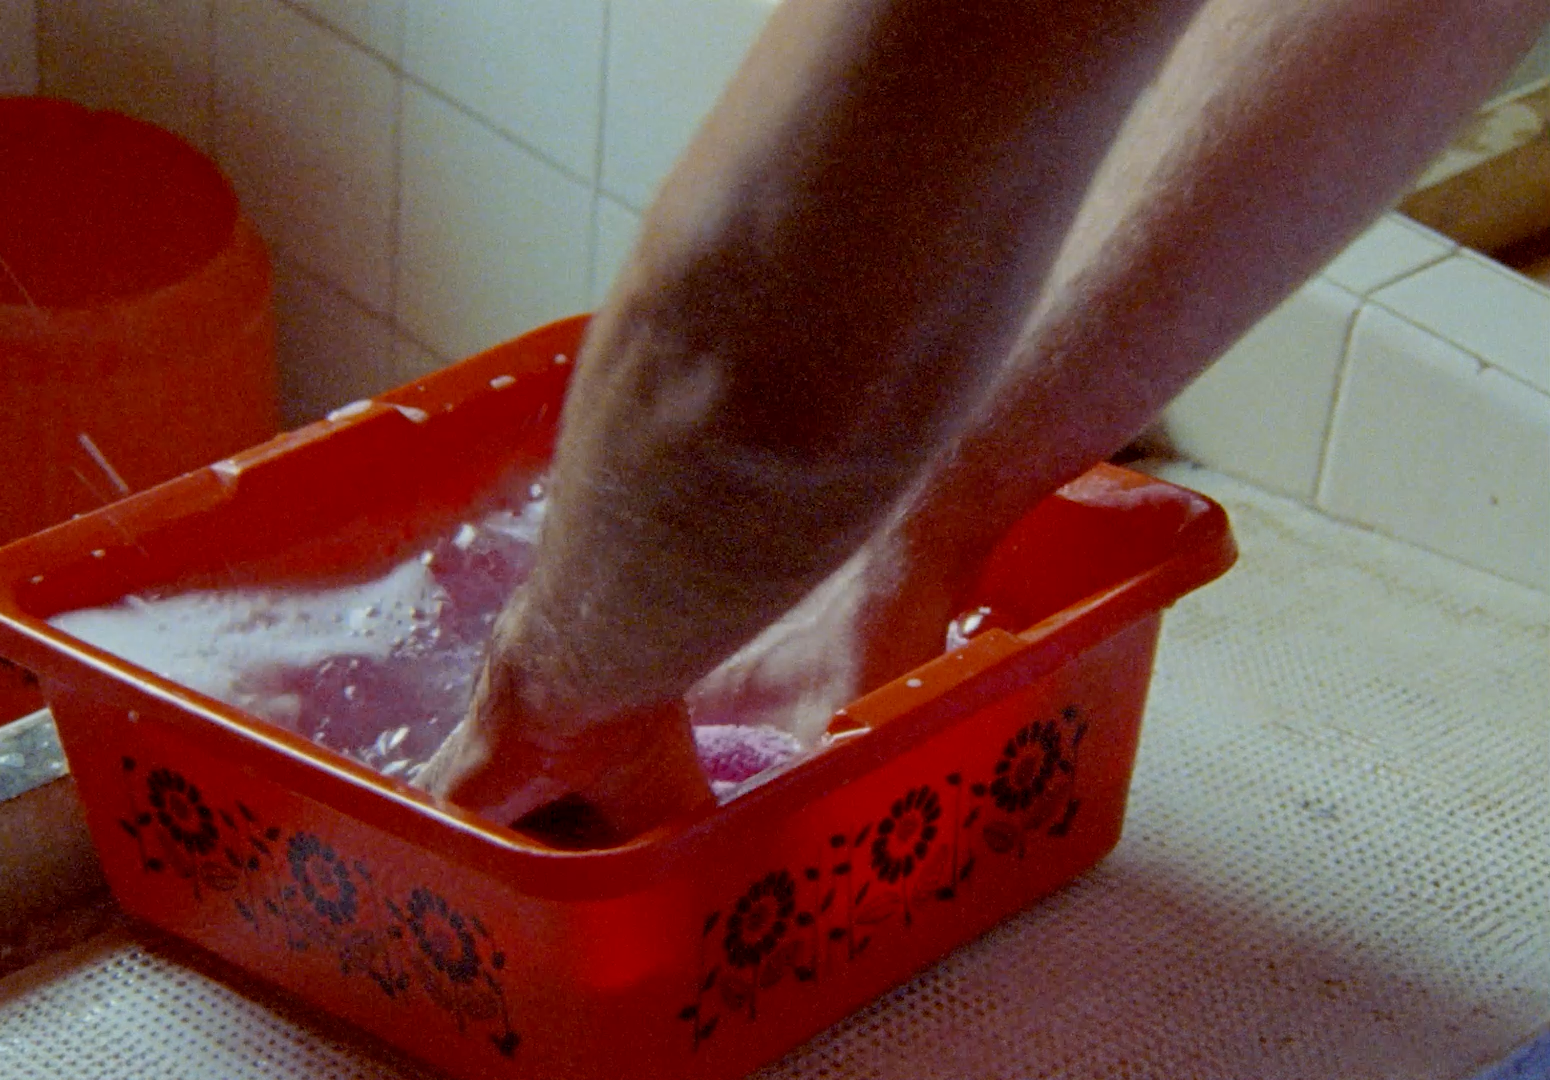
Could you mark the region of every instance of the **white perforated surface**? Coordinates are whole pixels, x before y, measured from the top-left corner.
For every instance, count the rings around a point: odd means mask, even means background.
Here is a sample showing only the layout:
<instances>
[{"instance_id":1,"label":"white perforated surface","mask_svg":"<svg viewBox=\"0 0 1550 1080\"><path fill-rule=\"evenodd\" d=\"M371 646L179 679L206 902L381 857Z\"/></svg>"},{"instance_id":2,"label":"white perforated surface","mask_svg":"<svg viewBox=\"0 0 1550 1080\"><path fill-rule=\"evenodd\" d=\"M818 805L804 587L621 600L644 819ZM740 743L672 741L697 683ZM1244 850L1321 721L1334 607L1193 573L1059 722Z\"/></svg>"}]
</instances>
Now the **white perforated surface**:
<instances>
[{"instance_id":1,"label":"white perforated surface","mask_svg":"<svg viewBox=\"0 0 1550 1080\"><path fill-rule=\"evenodd\" d=\"M380 1060L369 1050L299 1024L211 978L145 948L122 931L112 931L76 950L0 981L0 1077L10 1080L304 1080L413 1080L422 1075Z\"/></svg>"},{"instance_id":2,"label":"white perforated surface","mask_svg":"<svg viewBox=\"0 0 1550 1080\"><path fill-rule=\"evenodd\" d=\"M1193 1077L1462 1078L1502 1061L1550 1019L1550 598L1353 529L1209 473L1171 465L1165 475L1215 496L1231 511L1244 558L1228 577L1179 603L1166 621L1124 841L1109 860L1072 887L978 941L759 1075L764 1080ZM29 971L0 983L0 1077L381 1077L402 1075L169 961L118 940L41 978ZM1542 1076L1547 1054L1527 1055L1492 1076Z\"/></svg>"}]
</instances>

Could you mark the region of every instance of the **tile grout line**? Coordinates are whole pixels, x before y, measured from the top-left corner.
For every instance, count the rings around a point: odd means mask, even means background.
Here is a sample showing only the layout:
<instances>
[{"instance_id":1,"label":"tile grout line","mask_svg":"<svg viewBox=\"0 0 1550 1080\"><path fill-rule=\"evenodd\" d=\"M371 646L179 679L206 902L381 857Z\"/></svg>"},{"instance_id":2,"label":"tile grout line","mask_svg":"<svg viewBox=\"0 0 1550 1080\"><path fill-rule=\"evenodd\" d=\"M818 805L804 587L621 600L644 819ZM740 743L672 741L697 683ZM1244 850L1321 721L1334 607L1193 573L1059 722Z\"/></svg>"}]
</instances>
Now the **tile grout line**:
<instances>
[{"instance_id":1,"label":"tile grout line","mask_svg":"<svg viewBox=\"0 0 1550 1080\"><path fill-rule=\"evenodd\" d=\"M205 23L204 58L206 81L205 91L206 133L210 156L216 159L218 140L216 49L217 45L218 19L216 6L219 0L206 0L205 11Z\"/></svg>"},{"instance_id":2,"label":"tile grout line","mask_svg":"<svg viewBox=\"0 0 1550 1080\"><path fill-rule=\"evenodd\" d=\"M547 152L505 128L472 106L453 97L447 92L422 79L406 68L404 64L366 43L360 41L292 0L274 0L277 4L342 41L350 47L381 64L405 83L433 97L475 123L573 181L583 185L591 185L591 180L553 157Z\"/></svg>"},{"instance_id":3,"label":"tile grout line","mask_svg":"<svg viewBox=\"0 0 1550 1080\"><path fill-rule=\"evenodd\" d=\"M1503 376L1525 387L1540 397L1550 398L1550 392L1528 380L1503 367L1474 349L1432 328L1419 323L1407 313L1376 297L1372 297L1367 302L1416 330L1456 350L1466 356L1478 366L1478 375L1488 370Z\"/></svg>"},{"instance_id":4,"label":"tile grout line","mask_svg":"<svg viewBox=\"0 0 1550 1080\"><path fill-rule=\"evenodd\" d=\"M1475 361L1483 370L1490 369L1500 373L1527 387L1542 396L1550 396L1550 389L1536 384L1527 378L1516 374L1450 334L1420 323L1410 313L1403 311L1377 294L1451 258L1463 258L1468 249L1459 246L1449 253L1371 290L1363 297L1369 302L1420 331L1460 351ZM1483 257L1485 269L1498 272L1500 276L1516 285L1526 284L1536 290L1542 289L1538 283L1494 262L1487 257Z\"/></svg>"},{"instance_id":5,"label":"tile grout line","mask_svg":"<svg viewBox=\"0 0 1550 1080\"><path fill-rule=\"evenodd\" d=\"M1369 287L1360 294L1363 300L1374 299L1376 293L1404 281L1453 257L1458 253L1459 249L1457 245L1445 252L1429 258L1421 264L1405 270L1392 277L1379 282Z\"/></svg>"},{"instance_id":6,"label":"tile grout line","mask_svg":"<svg viewBox=\"0 0 1550 1080\"><path fill-rule=\"evenodd\" d=\"M34 93L44 95L49 93L48 82L46 75L45 57L47 50L46 41L51 36L43 0L33 0L33 61L35 70Z\"/></svg>"},{"instance_id":7,"label":"tile grout line","mask_svg":"<svg viewBox=\"0 0 1550 1080\"><path fill-rule=\"evenodd\" d=\"M1325 419L1311 502L1312 508L1321 513L1329 513L1325 505L1325 490L1331 451L1330 447L1335 427L1336 416L1342 405L1347 385L1351 356L1351 351L1356 328L1367 305L1374 302L1367 296L1358 296L1359 303L1349 318L1343 335L1334 385Z\"/></svg>"},{"instance_id":8,"label":"tile grout line","mask_svg":"<svg viewBox=\"0 0 1550 1080\"><path fill-rule=\"evenodd\" d=\"M392 319L384 315L327 274L312 267L284 252L277 251L273 257L276 264L283 263L289 275L304 278L313 286L332 294L335 299L341 300L355 310L356 314L368 320L382 325L391 332L396 327ZM404 336L413 340L412 335L404 334ZM438 355L437 350L426 350Z\"/></svg>"},{"instance_id":9,"label":"tile grout line","mask_svg":"<svg viewBox=\"0 0 1550 1080\"><path fill-rule=\"evenodd\" d=\"M503 142L568 180L588 188L592 195L588 232L592 232L600 183L600 161L595 161L592 178L585 177L471 107L409 72L403 61L403 38L407 33L407 12L401 5L398 13L400 57L392 57L336 26L294 0L275 0L275 4L384 68L394 78L393 105L390 120L393 151L390 166L388 229L388 278L385 311L357 296L347 287L319 271L304 267L297 259L287 260L296 268L305 269L311 279L325 283L374 320L385 325L393 337L404 339L434 356L443 359L439 350L427 348L422 340L402 326L398 318L399 293L402 289L402 250L404 146L404 117L408 88L416 88ZM598 139L602 133L602 100L601 96L598 117ZM211 47L212 99L214 95L214 51ZM591 261L589 257L587 286L590 290ZM211 0L211 12L219 0ZM588 236L589 255L592 245Z\"/></svg>"},{"instance_id":10,"label":"tile grout line","mask_svg":"<svg viewBox=\"0 0 1550 1080\"><path fill-rule=\"evenodd\" d=\"M605 149L607 104L608 100L608 72L612 41L612 0L602 0L601 48L599 59L599 88L594 143L594 153L587 227L587 261L585 277L586 293L583 308L590 310L593 306L593 297L597 291L597 274L599 259L599 230L603 164Z\"/></svg>"},{"instance_id":11,"label":"tile grout line","mask_svg":"<svg viewBox=\"0 0 1550 1080\"><path fill-rule=\"evenodd\" d=\"M1360 306L1351 321L1341 355L1340 368L1321 453L1312 509L1331 520L1354 526L1398 542L1439 555L1454 562L1514 583L1538 590L1542 586L1523 577L1511 574L1475 553L1470 557L1434 546L1432 542L1391 526L1353 516L1332 506L1329 501L1331 446L1337 417L1343 407L1351 376L1352 350L1356 330L1360 319L1378 313L1388 316L1404 326L1462 354L1476 364L1475 376L1494 371L1535 395L1550 411L1550 395L1468 350L1376 299L1368 298ZM1417 362L1407 349L1400 353L1407 365Z\"/></svg>"},{"instance_id":12,"label":"tile grout line","mask_svg":"<svg viewBox=\"0 0 1550 1080\"><path fill-rule=\"evenodd\" d=\"M389 363L396 379L398 374L399 298L401 283L403 186L404 180L404 146L405 132L404 107L405 97L403 76L393 70L393 100L391 118L391 134L390 191L388 213L388 247L387 320L391 335ZM404 50L407 18L404 4L400 3L397 8L395 37L401 57Z\"/></svg>"},{"instance_id":13,"label":"tile grout line","mask_svg":"<svg viewBox=\"0 0 1550 1080\"><path fill-rule=\"evenodd\" d=\"M32 0L29 10L30 18L24 21L30 23L31 43L30 56L25 57L24 63L30 59L30 71L24 67L22 84L19 88L22 92L37 94L42 93L42 61L41 26L42 14L40 0Z\"/></svg>"},{"instance_id":14,"label":"tile grout line","mask_svg":"<svg viewBox=\"0 0 1550 1080\"><path fill-rule=\"evenodd\" d=\"M357 297L346 288L326 275L282 253L276 256L277 261L283 261L290 275L303 278L313 285L328 292L354 309L357 314L368 320L381 324L392 334L413 345L443 364L451 362L439 348L433 347L407 328L399 327L397 323L378 312Z\"/></svg>"}]
</instances>

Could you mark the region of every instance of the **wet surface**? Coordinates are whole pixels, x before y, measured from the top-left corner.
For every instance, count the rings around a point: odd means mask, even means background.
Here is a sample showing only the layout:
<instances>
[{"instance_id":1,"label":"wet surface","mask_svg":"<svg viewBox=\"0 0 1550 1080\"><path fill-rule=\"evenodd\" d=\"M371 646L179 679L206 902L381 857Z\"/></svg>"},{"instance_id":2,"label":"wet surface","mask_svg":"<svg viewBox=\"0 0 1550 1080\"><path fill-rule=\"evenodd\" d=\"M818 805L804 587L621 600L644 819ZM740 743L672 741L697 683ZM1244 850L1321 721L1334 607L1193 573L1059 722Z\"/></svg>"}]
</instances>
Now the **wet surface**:
<instances>
[{"instance_id":1,"label":"wet surface","mask_svg":"<svg viewBox=\"0 0 1550 1080\"><path fill-rule=\"evenodd\" d=\"M65 775L68 770L51 716L44 710L16 720L0 728L0 801L12 799Z\"/></svg>"}]
</instances>

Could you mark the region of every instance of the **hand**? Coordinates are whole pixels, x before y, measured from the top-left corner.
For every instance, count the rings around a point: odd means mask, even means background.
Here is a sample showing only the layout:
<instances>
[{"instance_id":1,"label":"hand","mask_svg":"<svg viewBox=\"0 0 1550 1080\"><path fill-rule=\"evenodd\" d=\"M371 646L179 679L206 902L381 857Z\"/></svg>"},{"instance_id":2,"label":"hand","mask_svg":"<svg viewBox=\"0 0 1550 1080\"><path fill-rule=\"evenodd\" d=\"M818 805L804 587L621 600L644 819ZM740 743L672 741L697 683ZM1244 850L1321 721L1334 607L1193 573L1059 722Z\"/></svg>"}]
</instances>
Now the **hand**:
<instances>
[{"instance_id":1,"label":"hand","mask_svg":"<svg viewBox=\"0 0 1550 1080\"><path fill-rule=\"evenodd\" d=\"M693 687L686 699L697 723L765 724L791 732L806 746L820 739L834 713L856 698L942 654L948 622L956 614L949 580L934 563L921 557L905 559L904 546L894 528L885 528L794 608Z\"/></svg>"},{"instance_id":2,"label":"hand","mask_svg":"<svg viewBox=\"0 0 1550 1080\"><path fill-rule=\"evenodd\" d=\"M713 796L700 769L686 710L677 700L604 718L567 716L533 708L520 656L509 648L521 610L520 596L502 616L468 713L429 763L419 782L428 791L501 824L539 832L558 831L565 834L545 838L572 846L603 846L619 843L709 802Z\"/></svg>"}]
</instances>

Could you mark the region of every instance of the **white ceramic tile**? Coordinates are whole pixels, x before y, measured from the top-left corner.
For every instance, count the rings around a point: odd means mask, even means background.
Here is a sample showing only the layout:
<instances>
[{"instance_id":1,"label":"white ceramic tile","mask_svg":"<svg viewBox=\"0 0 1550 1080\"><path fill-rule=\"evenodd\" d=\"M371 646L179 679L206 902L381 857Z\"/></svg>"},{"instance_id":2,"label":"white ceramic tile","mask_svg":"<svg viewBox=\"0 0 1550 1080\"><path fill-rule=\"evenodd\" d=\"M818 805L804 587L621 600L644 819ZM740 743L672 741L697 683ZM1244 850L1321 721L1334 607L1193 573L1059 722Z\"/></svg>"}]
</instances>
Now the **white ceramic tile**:
<instances>
[{"instance_id":1,"label":"white ceramic tile","mask_svg":"<svg viewBox=\"0 0 1550 1080\"><path fill-rule=\"evenodd\" d=\"M42 92L75 100L92 107L116 109L174 131L205 150L211 148L210 0L42 0L37 9L39 75Z\"/></svg>"},{"instance_id":2,"label":"white ceramic tile","mask_svg":"<svg viewBox=\"0 0 1550 1080\"><path fill-rule=\"evenodd\" d=\"M587 254L590 189L428 93L410 85L405 96L399 279L397 319L404 329L438 353L459 359L511 338L535 325L583 310L588 298Z\"/></svg>"},{"instance_id":3,"label":"white ceramic tile","mask_svg":"<svg viewBox=\"0 0 1550 1080\"><path fill-rule=\"evenodd\" d=\"M639 210L648 204L656 188L730 78L774 7L770 0L613 0L610 17L602 182L607 191Z\"/></svg>"},{"instance_id":4,"label":"white ceramic tile","mask_svg":"<svg viewBox=\"0 0 1550 1080\"><path fill-rule=\"evenodd\" d=\"M1472 251L1465 250L1373 294L1375 299L1398 314L1452 342L1494 366L1502 368L1540 390L1550 394L1550 290Z\"/></svg>"},{"instance_id":5,"label":"white ceramic tile","mask_svg":"<svg viewBox=\"0 0 1550 1080\"><path fill-rule=\"evenodd\" d=\"M640 214L607 196L599 196L594 226L594 247L590 301L594 309L603 302L615 278L632 249L640 226Z\"/></svg>"},{"instance_id":6,"label":"white ceramic tile","mask_svg":"<svg viewBox=\"0 0 1550 1080\"><path fill-rule=\"evenodd\" d=\"M1324 269L1323 276L1360 296L1397 280L1445 257L1457 249L1457 244L1393 212L1385 215L1354 241Z\"/></svg>"},{"instance_id":7,"label":"white ceramic tile","mask_svg":"<svg viewBox=\"0 0 1550 1080\"><path fill-rule=\"evenodd\" d=\"M1330 282L1314 278L1265 318L1171 405L1163 420L1169 442L1184 456L1248 480L1264 488L1307 501L1312 501L1338 373L1349 329L1360 302L1355 295Z\"/></svg>"},{"instance_id":8,"label":"white ceramic tile","mask_svg":"<svg viewBox=\"0 0 1550 1080\"><path fill-rule=\"evenodd\" d=\"M338 284L372 309L386 313L390 303L391 220L394 186L395 81L388 67L323 27L272 0L217 0L216 41L216 140L218 157L269 242L277 251Z\"/></svg>"},{"instance_id":9,"label":"white ceramic tile","mask_svg":"<svg viewBox=\"0 0 1550 1080\"><path fill-rule=\"evenodd\" d=\"M369 311L327 281L284 258L275 259L275 301L282 423L290 429L320 418L339 405L378 393L396 384L393 366L393 334L387 322Z\"/></svg>"},{"instance_id":10,"label":"white ceramic tile","mask_svg":"<svg viewBox=\"0 0 1550 1080\"><path fill-rule=\"evenodd\" d=\"M392 382L395 387L408 383L447 366L448 360L439 356L421 344L401 333L394 333Z\"/></svg>"},{"instance_id":11,"label":"white ceramic tile","mask_svg":"<svg viewBox=\"0 0 1550 1080\"><path fill-rule=\"evenodd\" d=\"M7 0L0 4L0 94L13 95L29 95L36 92L38 85L38 48L35 0Z\"/></svg>"},{"instance_id":12,"label":"white ceramic tile","mask_svg":"<svg viewBox=\"0 0 1550 1080\"><path fill-rule=\"evenodd\" d=\"M396 62L402 56L404 0L289 0L295 5L306 10L361 44Z\"/></svg>"},{"instance_id":13,"label":"white ceramic tile","mask_svg":"<svg viewBox=\"0 0 1550 1080\"><path fill-rule=\"evenodd\" d=\"M1358 315L1331 432L1318 503L1322 509L1507 578L1542 589L1550 589L1550 398L1495 370L1483 368L1466 352L1374 304Z\"/></svg>"},{"instance_id":14,"label":"white ceramic tile","mask_svg":"<svg viewBox=\"0 0 1550 1080\"><path fill-rule=\"evenodd\" d=\"M605 2L596 0L407 0L404 63L409 72L582 177L589 179L594 175L601 90Z\"/></svg>"},{"instance_id":15,"label":"white ceramic tile","mask_svg":"<svg viewBox=\"0 0 1550 1080\"><path fill-rule=\"evenodd\" d=\"M1507 94L1518 92L1536 82L1550 77L1550 25L1545 30L1505 83L1502 93Z\"/></svg>"}]
</instances>

